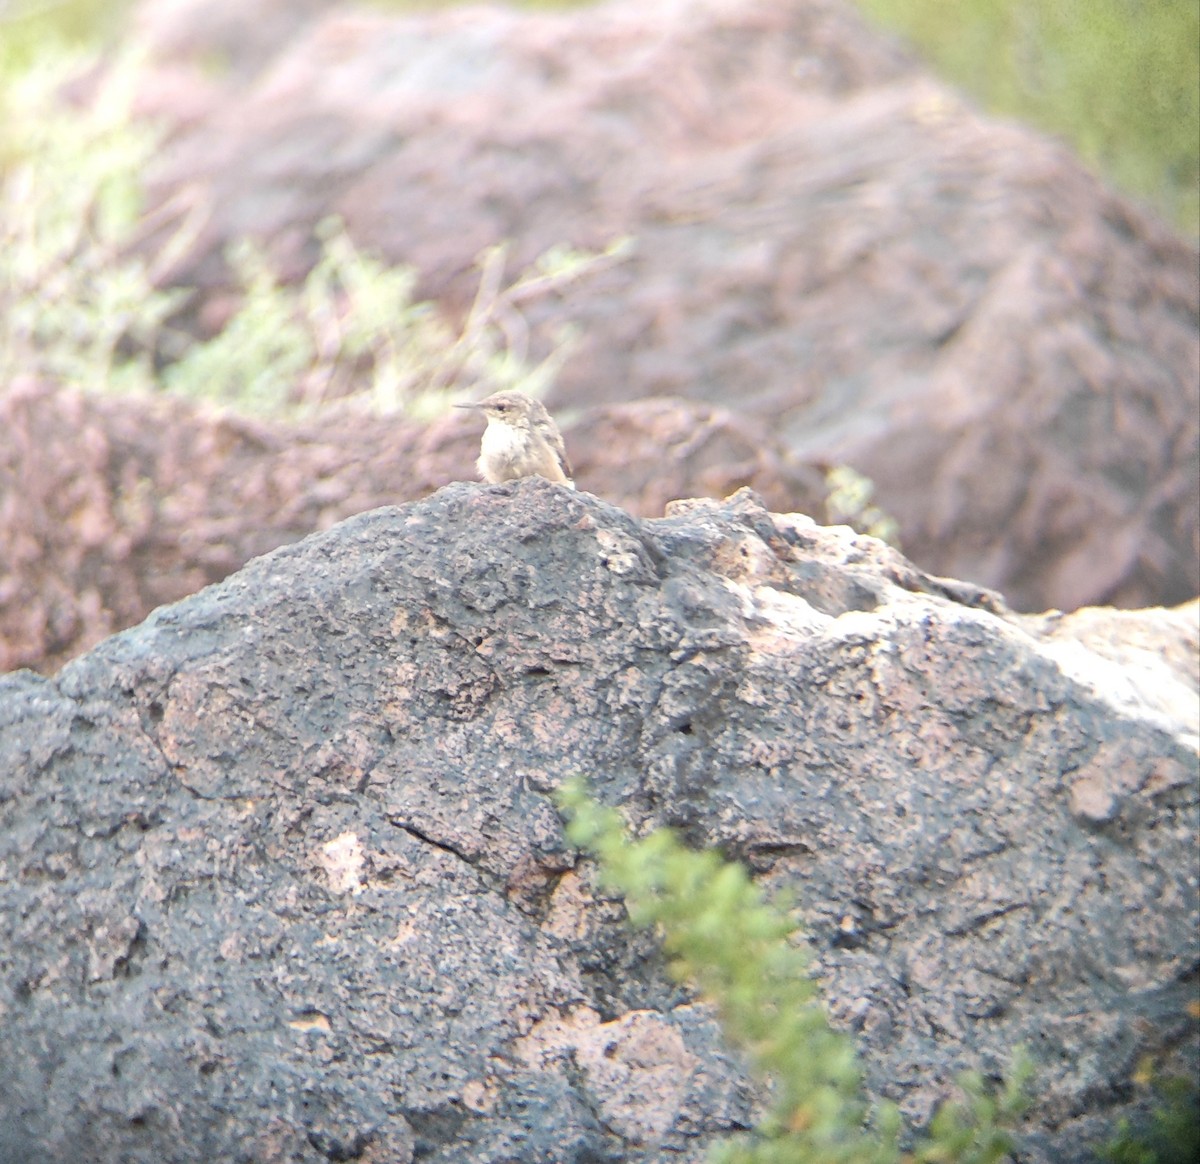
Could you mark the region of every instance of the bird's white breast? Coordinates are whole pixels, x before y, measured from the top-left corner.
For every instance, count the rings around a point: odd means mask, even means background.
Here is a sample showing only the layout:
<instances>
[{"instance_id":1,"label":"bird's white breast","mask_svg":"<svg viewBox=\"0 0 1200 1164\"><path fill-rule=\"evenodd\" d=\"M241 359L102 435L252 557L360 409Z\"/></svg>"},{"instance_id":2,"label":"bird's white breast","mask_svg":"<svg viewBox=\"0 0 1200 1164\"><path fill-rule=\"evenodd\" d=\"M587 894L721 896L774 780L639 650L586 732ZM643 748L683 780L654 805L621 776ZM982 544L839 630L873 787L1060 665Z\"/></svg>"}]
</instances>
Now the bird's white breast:
<instances>
[{"instance_id":1,"label":"bird's white breast","mask_svg":"<svg viewBox=\"0 0 1200 1164\"><path fill-rule=\"evenodd\" d=\"M521 455L523 448L523 434L510 424L490 419L481 440L481 456L488 458L501 458L507 461L512 461Z\"/></svg>"}]
</instances>

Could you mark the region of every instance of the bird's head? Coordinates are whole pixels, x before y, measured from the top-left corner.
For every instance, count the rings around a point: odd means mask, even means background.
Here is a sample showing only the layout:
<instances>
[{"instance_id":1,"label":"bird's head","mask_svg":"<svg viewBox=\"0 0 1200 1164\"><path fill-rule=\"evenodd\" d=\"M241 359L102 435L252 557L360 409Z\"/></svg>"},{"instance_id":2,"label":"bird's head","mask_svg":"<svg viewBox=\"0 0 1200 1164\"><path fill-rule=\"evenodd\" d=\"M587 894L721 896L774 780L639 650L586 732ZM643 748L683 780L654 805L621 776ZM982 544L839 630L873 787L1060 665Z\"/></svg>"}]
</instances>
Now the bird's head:
<instances>
[{"instance_id":1,"label":"bird's head","mask_svg":"<svg viewBox=\"0 0 1200 1164\"><path fill-rule=\"evenodd\" d=\"M519 426L527 423L534 410L534 401L523 393L516 391L501 391L493 394L477 402L459 404L455 407L480 411L490 420Z\"/></svg>"}]
</instances>

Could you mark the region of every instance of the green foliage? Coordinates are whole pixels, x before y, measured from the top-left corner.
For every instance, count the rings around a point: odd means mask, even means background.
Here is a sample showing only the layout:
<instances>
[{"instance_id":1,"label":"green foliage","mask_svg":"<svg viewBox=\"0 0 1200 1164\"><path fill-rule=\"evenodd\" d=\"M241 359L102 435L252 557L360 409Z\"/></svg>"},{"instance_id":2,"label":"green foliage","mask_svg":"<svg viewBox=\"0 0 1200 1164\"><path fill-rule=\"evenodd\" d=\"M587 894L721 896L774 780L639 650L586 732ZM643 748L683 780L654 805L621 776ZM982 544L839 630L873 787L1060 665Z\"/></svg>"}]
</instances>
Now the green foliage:
<instances>
[{"instance_id":1,"label":"green foliage","mask_svg":"<svg viewBox=\"0 0 1200 1164\"><path fill-rule=\"evenodd\" d=\"M1115 1137L1100 1152L1101 1159L1111 1164L1192 1164L1200 1158L1200 1089L1195 1080L1182 1077L1159 1077L1146 1069L1142 1082L1149 1087L1156 1100L1148 1120L1135 1126L1128 1120L1123 1120Z\"/></svg>"},{"instance_id":2,"label":"green foliage","mask_svg":"<svg viewBox=\"0 0 1200 1164\"><path fill-rule=\"evenodd\" d=\"M359 252L336 219L319 224L320 258L301 286L282 284L263 250L243 239L230 247L227 257L241 290L240 306L219 333L202 343L170 326L191 295L187 289L161 289L162 277L194 238L204 211L184 194L144 217L139 179L158 146L160 134L130 117L137 63L129 58L106 70L85 101L74 104L63 95L95 62L58 51L0 73L0 385L20 374L97 391L151 391L160 386L153 362L167 360L160 382L170 391L247 411L277 415L342 402L381 414L401 409L430 416L481 385L543 393L570 350L573 334L565 328L540 363L531 359L522 309L533 299L552 294L628 252L628 242L621 239L600 255L556 247L506 285L507 247L493 247L479 259L479 291L461 330L452 329L431 304L414 300L415 274Z\"/></svg>"},{"instance_id":3,"label":"green foliage","mask_svg":"<svg viewBox=\"0 0 1200 1164\"><path fill-rule=\"evenodd\" d=\"M858 531L878 538L892 545L899 546L899 525L894 518L872 502L875 486L871 480L847 465L838 465L826 472L825 481L828 492L825 504L828 524L846 524Z\"/></svg>"},{"instance_id":4,"label":"green foliage","mask_svg":"<svg viewBox=\"0 0 1200 1164\"><path fill-rule=\"evenodd\" d=\"M536 364L529 359L521 306L536 296L551 294L627 252L624 239L599 255L556 247L508 285L503 285L507 246L490 247L479 260L479 290L460 332L454 333L432 304L412 298L417 276L410 268L391 267L357 249L337 219L327 219L316 228L322 243L321 257L300 286L281 284L261 250L242 240L227 255L242 288L241 307L216 337L193 347L164 372L164 384L178 394L227 402L240 410L272 414L317 409L336 401L383 415L401 409L420 416L435 415L482 384L489 390L519 389L536 396L544 392L571 349L573 334L563 329L549 356Z\"/></svg>"},{"instance_id":5,"label":"green foliage","mask_svg":"<svg viewBox=\"0 0 1200 1164\"><path fill-rule=\"evenodd\" d=\"M271 414L281 412L290 402L293 386L314 357L313 344L293 309L295 294L291 289L280 286L266 258L256 246L244 240L230 247L228 258L241 284L242 306L222 330L206 343L190 345L176 362L165 369L162 381L175 394L230 404L242 411Z\"/></svg>"},{"instance_id":6,"label":"green foliage","mask_svg":"<svg viewBox=\"0 0 1200 1164\"><path fill-rule=\"evenodd\" d=\"M1129 192L1154 200L1184 231L1200 230L1200 5L1194 0L928 0L859 0L861 6L883 23L901 31L950 79L978 97L992 110L1021 117L1047 131L1065 136L1088 162L1102 169Z\"/></svg>"},{"instance_id":7,"label":"green foliage","mask_svg":"<svg viewBox=\"0 0 1200 1164\"><path fill-rule=\"evenodd\" d=\"M724 862L716 852L690 852L667 830L659 830L638 841L630 840L618 813L593 801L580 780L562 786L557 800L569 821L567 833L573 843L597 856L601 886L622 895L633 924L658 927L672 974L691 983L714 1008L729 1041L746 1052L753 1068L773 1084L772 1106L754 1135L727 1142L714 1151L714 1164L895 1164L900 1158L901 1119L894 1105L882 1104L871 1114L862 1096L861 1075L851 1038L830 1028L815 983L807 972L812 957L786 910L768 901L740 865ZM1005 1128L1022 1113L1032 1066L1021 1052L1000 1095L991 1095L975 1074L961 1078L962 1101L941 1107L926 1138L908 1159L925 1164L995 1164L1012 1148Z\"/></svg>"},{"instance_id":8,"label":"green foliage","mask_svg":"<svg viewBox=\"0 0 1200 1164\"><path fill-rule=\"evenodd\" d=\"M132 389L150 385L148 347L167 316L179 306L183 293L156 291L151 259L131 252L142 210L138 176L152 155L159 138L153 129L130 122L133 64L114 68L87 101L75 107L61 96L65 85L85 68L88 60L59 53L5 73L0 88L0 326L0 383L20 372L77 385Z\"/></svg>"},{"instance_id":9,"label":"green foliage","mask_svg":"<svg viewBox=\"0 0 1200 1164\"><path fill-rule=\"evenodd\" d=\"M134 0L1 0L0 5L0 76L9 68L23 68L35 59L70 46L77 48L94 47L115 41L124 26Z\"/></svg>"}]
</instances>

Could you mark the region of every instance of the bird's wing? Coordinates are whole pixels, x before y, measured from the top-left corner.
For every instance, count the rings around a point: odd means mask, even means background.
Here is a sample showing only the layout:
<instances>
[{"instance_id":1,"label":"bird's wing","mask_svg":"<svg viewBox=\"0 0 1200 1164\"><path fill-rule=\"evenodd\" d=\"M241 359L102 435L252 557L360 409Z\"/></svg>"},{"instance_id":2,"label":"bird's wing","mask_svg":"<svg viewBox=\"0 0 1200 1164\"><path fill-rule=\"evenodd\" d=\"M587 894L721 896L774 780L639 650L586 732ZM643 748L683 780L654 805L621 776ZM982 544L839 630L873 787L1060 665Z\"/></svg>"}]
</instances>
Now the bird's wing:
<instances>
[{"instance_id":1,"label":"bird's wing","mask_svg":"<svg viewBox=\"0 0 1200 1164\"><path fill-rule=\"evenodd\" d=\"M539 423L538 428L555 453L560 468L568 481L573 480L573 471L567 455L563 439L557 427L552 420L547 419L546 423Z\"/></svg>"}]
</instances>

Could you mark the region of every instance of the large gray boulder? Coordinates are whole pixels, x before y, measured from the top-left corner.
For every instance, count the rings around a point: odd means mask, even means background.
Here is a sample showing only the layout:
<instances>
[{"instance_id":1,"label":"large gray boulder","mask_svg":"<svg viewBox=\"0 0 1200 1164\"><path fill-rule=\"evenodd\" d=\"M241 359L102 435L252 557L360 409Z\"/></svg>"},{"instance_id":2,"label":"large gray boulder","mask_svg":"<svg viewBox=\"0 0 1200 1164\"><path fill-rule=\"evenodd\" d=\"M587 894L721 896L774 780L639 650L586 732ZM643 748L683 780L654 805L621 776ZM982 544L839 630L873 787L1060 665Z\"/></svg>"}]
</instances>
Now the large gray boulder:
<instances>
[{"instance_id":1,"label":"large gray boulder","mask_svg":"<svg viewBox=\"0 0 1200 1164\"><path fill-rule=\"evenodd\" d=\"M859 1039L870 1088L924 1120L964 1067L997 1074L1018 1042L1029 1045L1039 1069L1022 1161L1080 1161L1128 1107L1139 1058L1196 1069L1196 1021L1187 1014L1198 962L1195 610L1022 620L986 592L925 576L877 541L767 512L752 495L676 505L665 519L640 521L603 501L534 479L500 487L451 485L422 502L367 513L264 557L43 678L24 671L0 679L0 1160L189 1163L193 1161L699 1161L714 1137L750 1123L761 1098L705 1008L666 977L652 936L627 930L619 904L593 894L591 869L565 844L550 792L580 773L640 831L664 823L747 861L768 886L790 888L809 929L832 1019Z\"/></svg>"}]
</instances>

